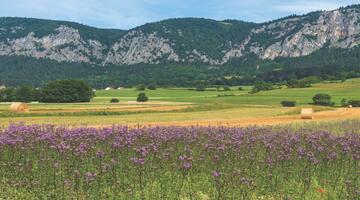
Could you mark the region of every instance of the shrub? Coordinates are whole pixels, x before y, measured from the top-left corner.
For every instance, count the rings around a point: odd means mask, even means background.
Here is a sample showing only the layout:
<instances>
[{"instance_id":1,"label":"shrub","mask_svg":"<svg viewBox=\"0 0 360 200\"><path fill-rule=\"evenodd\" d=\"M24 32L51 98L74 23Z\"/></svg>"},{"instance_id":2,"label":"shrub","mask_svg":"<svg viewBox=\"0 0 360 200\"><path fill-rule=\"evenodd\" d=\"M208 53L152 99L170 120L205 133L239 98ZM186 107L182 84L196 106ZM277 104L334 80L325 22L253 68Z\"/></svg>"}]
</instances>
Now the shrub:
<instances>
[{"instance_id":1,"label":"shrub","mask_svg":"<svg viewBox=\"0 0 360 200\"><path fill-rule=\"evenodd\" d=\"M283 107L295 107L296 105L296 101L282 101L281 104Z\"/></svg>"},{"instance_id":2,"label":"shrub","mask_svg":"<svg viewBox=\"0 0 360 200\"><path fill-rule=\"evenodd\" d=\"M144 91L146 88L147 87L143 84L139 84L141 85L137 85L136 90L140 91Z\"/></svg>"},{"instance_id":3,"label":"shrub","mask_svg":"<svg viewBox=\"0 0 360 200\"><path fill-rule=\"evenodd\" d=\"M228 86L224 86L223 89L225 91L231 91L231 88Z\"/></svg>"},{"instance_id":4,"label":"shrub","mask_svg":"<svg viewBox=\"0 0 360 200\"><path fill-rule=\"evenodd\" d=\"M217 95L217 97L223 97L236 96L233 94L221 94Z\"/></svg>"},{"instance_id":5,"label":"shrub","mask_svg":"<svg viewBox=\"0 0 360 200\"><path fill-rule=\"evenodd\" d=\"M240 85L238 88L239 91L243 91L244 90Z\"/></svg>"},{"instance_id":6,"label":"shrub","mask_svg":"<svg viewBox=\"0 0 360 200\"><path fill-rule=\"evenodd\" d=\"M302 88L311 87L311 82L308 80L304 79L300 80L293 79L289 81L288 80L287 87L290 88Z\"/></svg>"},{"instance_id":7,"label":"shrub","mask_svg":"<svg viewBox=\"0 0 360 200\"><path fill-rule=\"evenodd\" d=\"M260 91L273 90L274 88L272 84L271 83L261 82L256 82L253 88L252 89L249 93L256 93Z\"/></svg>"},{"instance_id":8,"label":"shrub","mask_svg":"<svg viewBox=\"0 0 360 200\"><path fill-rule=\"evenodd\" d=\"M200 85L197 85L195 90L198 91L205 91L205 86L202 84L198 84Z\"/></svg>"},{"instance_id":9,"label":"shrub","mask_svg":"<svg viewBox=\"0 0 360 200\"><path fill-rule=\"evenodd\" d=\"M116 98L112 98L110 101L110 103L119 103L119 99Z\"/></svg>"},{"instance_id":10,"label":"shrub","mask_svg":"<svg viewBox=\"0 0 360 200\"><path fill-rule=\"evenodd\" d=\"M156 90L157 89L155 84L152 83L148 85L147 88L147 89L152 90Z\"/></svg>"},{"instance_id":11,"label":"shrub","mask_svg":"<svg viewBox=\"0 0 360 200\"><path fill-rule=\"evenodd\" d=\"M354 107L360 107L360 100L350 100L348 103L348 105L352 105Z\"/></svg>"},{"instance_id":12,"label":"shrub","mask_svg":"<svg viewBox=\"0 0 360 200\"><path fill-rule=\"evenodd\" d=\"M147 102L148 100L148 98L145 93L142 92L141 94L140 92L137 98L137 101L140 102Z\"/></svg>"},{"instance_id":13,"label":"shrub","mask_svg":"<svg viewBox=\"0 0 360 200\"><path fill-rule=\"evenodd\" d=\"M316 105L329 106L333 106L334 104L334 102L331 102L331 96L327 94L326 94L318 93L320 94L316 94L312 99L313 99L313 104Z\"/></svg>"},{"instance_id":14,"label":"shrub","mask_svg":"<svg viewBox=\"0 0 360 200\"><path fill-rule=\"evenodd\" d=\"M343 98L341 101L341 105L342 107L346 107L350 104L348 104L346 99Z\"/></svg>"},{"instance_id":15,"label":"shrub","mask_svg":"<svg viewBox=\"0 0 360 200\"><path fill-rule=\"evenodd\" d=\"M304 81L309 83L312 84L317 83L321 81L319 77L315 76L308 76L310 77L306 77L299 80L302 81Z\"/></svg>"}]
</instances>

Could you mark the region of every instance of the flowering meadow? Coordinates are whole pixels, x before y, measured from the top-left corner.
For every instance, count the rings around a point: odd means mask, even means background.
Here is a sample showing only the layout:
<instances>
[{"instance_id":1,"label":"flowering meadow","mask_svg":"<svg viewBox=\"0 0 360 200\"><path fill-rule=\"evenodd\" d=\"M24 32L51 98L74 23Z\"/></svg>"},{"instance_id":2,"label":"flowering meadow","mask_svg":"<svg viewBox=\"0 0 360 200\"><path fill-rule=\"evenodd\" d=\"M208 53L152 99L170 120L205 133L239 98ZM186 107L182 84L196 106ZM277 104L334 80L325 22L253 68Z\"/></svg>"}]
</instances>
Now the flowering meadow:
<instances>
[{"instance_id":1,"label":"flowering meadow","mask_svg":"<svg viewBox=\"0 0 360 200\"><path fill-rule=\"evenodd\" d=\"M344 199L355 200L360 198L360 122L353 122L354 126L348 124L340 133L321 129L315 126L303 128L280 127L249 127L245 128L223 127L146 127L132 128L124 126L114 126L107 128L75 128L46 125L35 125L13 124L0 129L0 199L203 199L292 199Z\"/></svg>"}]
</instances>

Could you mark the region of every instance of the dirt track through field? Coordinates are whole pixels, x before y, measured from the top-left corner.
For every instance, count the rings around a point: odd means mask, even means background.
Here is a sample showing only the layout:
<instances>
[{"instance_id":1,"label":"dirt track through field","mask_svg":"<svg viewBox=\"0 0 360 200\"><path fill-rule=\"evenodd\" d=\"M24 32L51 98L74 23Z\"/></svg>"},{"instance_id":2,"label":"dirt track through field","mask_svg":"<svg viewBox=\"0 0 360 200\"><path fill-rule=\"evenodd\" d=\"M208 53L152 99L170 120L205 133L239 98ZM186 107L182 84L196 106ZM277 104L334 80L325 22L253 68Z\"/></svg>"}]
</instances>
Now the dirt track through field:
<instances>
[{"instance_id":1,"label":"dirt track through field","mask_svg":"<svg viewBox=\"0 0 360 200\"><path fill-rule=\"evenodd\" d=\"M225 120L221 119L214 119L194 121L179 121L167 122L145 123L141 123L141 125L152 125L169 126L173 125L180 126L190 126L194 125L205 126L239 126L244 127L242 126L257 125L275 125L293 123L300 122L308 122L312 121L316 122L325 121L341 120L346 119L360 119L360 108L350 108L352 109L344 108L334 110L318 112L314 113L314 119L308 120L301 119L300 115L286 115L271 117L262 118L258 117L259 118L254 118L236 119L236 117L230 120L228 119Z\"/></svg>"}]
</instances>

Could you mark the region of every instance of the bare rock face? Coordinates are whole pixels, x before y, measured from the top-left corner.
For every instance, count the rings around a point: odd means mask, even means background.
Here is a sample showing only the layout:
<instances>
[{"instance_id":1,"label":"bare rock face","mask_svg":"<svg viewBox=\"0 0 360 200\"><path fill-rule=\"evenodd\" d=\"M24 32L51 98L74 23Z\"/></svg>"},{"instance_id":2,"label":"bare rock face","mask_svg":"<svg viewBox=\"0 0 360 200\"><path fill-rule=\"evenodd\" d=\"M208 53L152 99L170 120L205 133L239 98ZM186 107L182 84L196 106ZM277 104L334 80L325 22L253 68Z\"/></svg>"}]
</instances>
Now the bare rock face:
<instances>
[{"instance_id":1,"label":"bare rock face","mask_svg":"<svg viewBox=\"0 0 360 200\"><path fill-rule=\"evenodd\" d=\"M158 37L156 33L146 34L140 31L132 31L127 34L119 41L114 44L107 55L104 64L112 63L113 64L132 64L145 63L156 64L160 62L160 60L174 61L177 62L179 61L179 57L175 52L170 45L168 40Z\"/></svg>"},{"instance_id":2,"label":"bare rock face","mask_svg":"<svg viewBox=\"0 0 360 200\"><path fill-rule=\"evenodd\" d=\"M205 54L201 53L196 49L193 49L191 53L187 58L186 60L191 62L200 61L204 63L208 63L214 65L219 65L220 63L220 61L215 59L213 59L209 56Z\"/></svg>"},{"instance_id":3,"label":"bare rock face","mask_svg":"<svg viewBox=\"0 0 360 200\"><path fill-rule=\"evenodd\" d=\"M93 58L98 59L103 59L102 51L105 48L100 42L91 40L85 41L81 38L79 32L75 29L65 26L61 26L56 29L54 34L47 35L38 39L32 31L25 37L15 39L4 42L0 42L0 55L18 55L29 56L37 58L47 58L61 62L63 61L72 62L88 62L90 63Z\"/></svg>"},{"instance_id":4,"label":"bare rock face","mask_svg":"<svg viewBox=\"0 0 360 200\"><path fill-rule=\"evenodd\" d=\"M222 59L220 64L224 64L228 62L230 60L234 58L238 58L242 57L245 53L245 48L248 44L251 38L250 37L250 36L244 40L244 42L239 45L233 45L235 46L226 51Z\"/></svg>"},{"instance_id":5,"label":"bare rock face","mask_svg":"<svg viewBox=\"0 0 360 200\"><path fill-rule=\"evenodd\" d=\"M339 10L322 12L314 23L308 22L304 24L301 24L301 28L297 31L289 35L286 31L274 32L276 38L280 38L285 35L288 35L283 39L274 43L267 47L254 45L256 48L252 51L255 53L262 59L273 59L277 57L296 57L308 55L328 45L330 47L347 48L351 48L359 45L360 39L359 37L360 33L360 26L359 22L360 16L356 9L349 9L347 10ZM296 28L287 25L287 21L266 25L254 31L255 33L270 32L273 30L284 30L284 27L289 27L288 31L292 31ZM302 23L301 18L293 19L294 20Z\"/></svg>"},{"instance_id":6,"label":"bare rock face","mask_svg":"<svg viewBox=\"0 0 360 200\"><path fill-rule=\"evenodd\" d=\"M230 40L228 44L223 44L223 46L229 46L227 49L222 51L223 55L221 59L217 59L213 58L205 53L200 52L196 49L194 49L190 52L187 52L188 56L184 59L181 60L184 62L197 62L199 61L213 65L222 65L226 63L230 60L234 58L239 58L243 56L244 55L245 47L248 43L250 39L250 37L249 37L245 39L243 43L239 44L232 45L231 41Z\"/></svg>"}]
</instances>

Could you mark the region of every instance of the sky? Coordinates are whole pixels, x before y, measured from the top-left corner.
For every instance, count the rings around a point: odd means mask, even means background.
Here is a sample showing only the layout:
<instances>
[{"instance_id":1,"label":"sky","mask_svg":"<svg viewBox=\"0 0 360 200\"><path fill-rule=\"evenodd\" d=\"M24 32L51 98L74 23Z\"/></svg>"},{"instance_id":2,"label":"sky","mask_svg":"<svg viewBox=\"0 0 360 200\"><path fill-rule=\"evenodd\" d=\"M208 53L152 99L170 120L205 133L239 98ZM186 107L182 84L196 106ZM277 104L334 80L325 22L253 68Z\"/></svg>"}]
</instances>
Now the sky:
<instances>
[{"instance_id":1,"label":"sky","mask_svg":"<svg viewBox=\"0 0 360 200\"><path fill-rule=\"evenodd\" d=\"M217 20L230 19L234 19L252 22L263 22L294 14L305 14L312 11L321 10L331 10L343 6L354 4L359 4L360 0L0 0L0 16L13 17L27 17L58 20L63 20L76 22L100 28L105 28L130 29L143 24L170 18L193 17L197 17L208 18Z\"/></svg>"}]
</instances>

